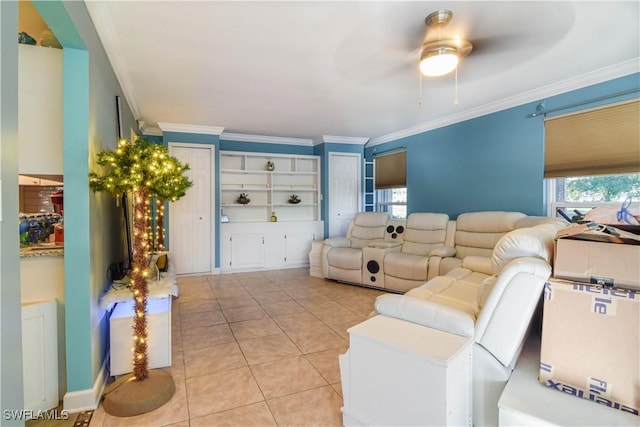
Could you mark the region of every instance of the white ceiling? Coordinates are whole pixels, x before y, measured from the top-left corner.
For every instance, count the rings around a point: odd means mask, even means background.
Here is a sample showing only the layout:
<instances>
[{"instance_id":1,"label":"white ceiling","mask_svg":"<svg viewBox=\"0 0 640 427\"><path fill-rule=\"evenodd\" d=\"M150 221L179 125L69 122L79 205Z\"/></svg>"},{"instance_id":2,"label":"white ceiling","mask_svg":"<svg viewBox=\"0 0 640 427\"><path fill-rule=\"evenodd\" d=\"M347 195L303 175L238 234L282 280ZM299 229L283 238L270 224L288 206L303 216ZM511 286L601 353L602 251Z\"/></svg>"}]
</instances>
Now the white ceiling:
<instances>
[{"instance_id":1,"label":"white ceiling","mask_svg":"<svg viewBox=\"0 0 640 427\"><path fill-rule=\"evenodd\" d=\"M371 1L282 1L88 1L86 5L134 114L150 133L161 123L222 127L225 133L319 140L323 137L368 138L375 143L506 108L598 82L640 71L640 2L538 1L534 2L428 1L393 2ZM445 35L466 38L474 44L474 51L459 65L458 80L459 103L454 105L455 75L422 80L423 108L419 108L418 54L426 31L424 17L438 8L449 8L455 13Z\"/></svg>"}]
</instances>

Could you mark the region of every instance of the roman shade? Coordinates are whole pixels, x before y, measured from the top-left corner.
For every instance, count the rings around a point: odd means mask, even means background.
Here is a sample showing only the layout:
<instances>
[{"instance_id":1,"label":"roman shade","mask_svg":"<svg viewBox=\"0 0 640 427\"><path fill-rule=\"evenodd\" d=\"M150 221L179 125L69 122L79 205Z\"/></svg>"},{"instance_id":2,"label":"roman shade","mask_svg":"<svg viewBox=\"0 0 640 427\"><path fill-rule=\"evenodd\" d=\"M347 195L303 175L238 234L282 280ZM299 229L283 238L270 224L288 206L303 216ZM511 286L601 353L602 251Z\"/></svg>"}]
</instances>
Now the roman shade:
<instances>
[{"instance_id":1,"label":"roman shade","mask_svg":"<svg viewBox=\"0 0 640 427\"><path fill-rule=\"evenodd\" d=\"M545 164L544 177L548 178L640 172L640 100L633 100L570 114L545 119Z\"/></svg>"},{"instance_id":2,"label":"roman shade","mask_svg":"<svg viewBox=\"0 0 640 427\"><path fill-rule=\"evenodd\" d=\"M406 187L406 150L402 150L387 154L380 154L375 157L375 185L376 189L386 189L391 188Z\"/></svg>"}]
</instances>

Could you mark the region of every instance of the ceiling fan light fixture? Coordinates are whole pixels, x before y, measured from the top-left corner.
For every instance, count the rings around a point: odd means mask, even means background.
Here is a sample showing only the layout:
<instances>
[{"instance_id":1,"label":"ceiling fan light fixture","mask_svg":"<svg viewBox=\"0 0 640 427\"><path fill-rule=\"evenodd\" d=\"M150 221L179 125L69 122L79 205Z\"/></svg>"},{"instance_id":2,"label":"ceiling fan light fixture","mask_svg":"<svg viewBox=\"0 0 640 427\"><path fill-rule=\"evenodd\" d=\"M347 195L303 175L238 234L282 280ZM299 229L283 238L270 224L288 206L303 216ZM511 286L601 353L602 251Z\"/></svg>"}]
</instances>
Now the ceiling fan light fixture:
<instances>
[{"instance_id":1,"label":"ceiling fan light fixture","mask_svg":"<svg viewBox=\"0 0 640 427\"><path fill-rule=\"evenodd\" d=\"M459 60L457 49L450 47L442 46L434 49L426 49L422 51L420 62L420 69L423 75L431 77L436 77L448 74L457 68Z\"/></svg>"}]
</instances>

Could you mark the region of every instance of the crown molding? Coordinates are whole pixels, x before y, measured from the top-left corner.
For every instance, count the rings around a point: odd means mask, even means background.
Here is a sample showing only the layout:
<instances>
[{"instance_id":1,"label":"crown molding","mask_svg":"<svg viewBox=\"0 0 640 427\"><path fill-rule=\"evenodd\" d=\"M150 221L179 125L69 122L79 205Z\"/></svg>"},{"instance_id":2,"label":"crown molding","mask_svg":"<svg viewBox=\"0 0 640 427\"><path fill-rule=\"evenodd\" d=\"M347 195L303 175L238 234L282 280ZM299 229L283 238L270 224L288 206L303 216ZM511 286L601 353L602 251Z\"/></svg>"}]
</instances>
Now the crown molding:
<instances>
[{"instance_id":1,"label":"crown molding","mask_svg":"<svg viewBox=\"0 0 640 427\"><path fill-rule=\"evenodd\" d=\"M114 28L113 21L109 7L108 2L101 2L87 1L85 4L102 45L126 100L134 118L140 117L140 113L134 93L134 86L130 77L124 56L118 53L122 51L117 33Z\"/></svg>"},{"instance_id":2,"label":"crown molding","mask_svg":"<svg viewBox=\"0 0 640 427\"><path fill-rule=\"evenodd\" d=\"M323 135L320 137L313 139L313 145L318 145L324 143L347 144L365 145L369 141L369 137L351 137L341 136Z\"/></svg>"},{"instance_id":3,"label":"crown molding","mask_svg":"<svg viewBox=\"0 0 640 427\"><path fill-rule=\"evenodd\" d=\"M199 125L180 124L172 123L158 122L158 125L162 132L170 132L191 133L200 134L221 135L225 127L219 127Z\"/></svg>"},{"instance_id":4,"label":"crown molding","mask_svg":"<svg viewBox=\"0 0 640 427\"><path fill-rule=\"evenodd\" d=\"M538 101L548 97L557 95L635 73L640 72L640 57L574 77L552 84L518 94L501 100L428 122L378 137L370 139L366 146L371 147L384 143L389 142L471 119L528 103Z\"/></svg>"},{"instance_id":5,"label":"crown molding","mask_svg":"<svg viewBox=\"0 0 640 427\"><path fill-rule=\"evenodd\" d=\"M312 146L312 140L303 138L279 137L260 135L229 133L224 132L219 139L223 140L243 142L250 142L261 143L278 144L295 145L308 146Z\"/></svg>"},{"instance_id":6,"label":"crown molding","mask_svg":"<svg viewBox=\"0 0 640 427\"><path fill-rule=\"evenodd\" d=\"M153 127L147 126L145 121L141 120L137 120L137 124L139 132L143 135L162 136L162 130L157 127Z\"/></svg>"},{"instance_id":7,"label":"crown molding","mask_svg":"<svg viewBox=\"0 0 640 427\"><path fill-rule=\"evenodd\" d=\"M158 127L153 127L142 125L140 127L140 132L144 135L161 136L163 135L162 130Z\"/></svg>"}]
</instances>

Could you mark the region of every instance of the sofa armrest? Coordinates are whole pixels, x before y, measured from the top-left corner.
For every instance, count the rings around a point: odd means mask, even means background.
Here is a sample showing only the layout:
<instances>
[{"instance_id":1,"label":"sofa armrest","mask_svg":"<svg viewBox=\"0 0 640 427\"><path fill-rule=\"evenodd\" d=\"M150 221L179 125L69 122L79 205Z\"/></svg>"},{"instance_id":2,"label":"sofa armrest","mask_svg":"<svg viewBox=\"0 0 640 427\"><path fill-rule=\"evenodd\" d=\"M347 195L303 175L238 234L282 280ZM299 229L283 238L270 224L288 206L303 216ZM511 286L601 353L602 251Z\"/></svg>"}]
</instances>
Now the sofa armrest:
<instances>
[{"instance_id":1,"label":"sofa armrest","mask_svg":"<svg viewBox=\"0 0 640 427\"><path fill-rule=\"evenodd\" d=\"M434 249L429 253L429 262L427 280L429 280L440 275L442 275L447 272L441 272L441 264L443 259L452 259L456 253L456 249L453 247L444 245L446 246L441 246Z\"/></svg>"},{"instance_id":2,"label":"sofa armrest","mask_svg":"<svg viewBox=\"0 0 640 427\"><path fill-rule=\"evenodd\" d=\"M402 295L390 294L386 294L379 296L376 300L375 307L378 314L409 321L418 324L465 337L470 338L474 336L474 320L469 314L459 311L447 306L429 301Z\"/></svg>"},{"instance_id":3,"label":"sofa armrest","mask_svg":"<svg viewBox=\"0 0 640 427\"><path fill-rule=\"evenodd\" d=\"M446 246L441 246L432 250L429 254L429 256L449 257L453 257L456 253L456 249L454 247Z\"/></svg>"},{"instance_id":4,"label":"sofa armrest","mask_svg":"<svg viewBox=\"0 0 640 427\"><path fill-rule=\"evenodd\" d=\"M325 239L323 243L328 246L333 247L344 247L348 248L351 247L351 241L349 238L343 237L333 237L331 238Z\"/></svg>"}]
</instances>

